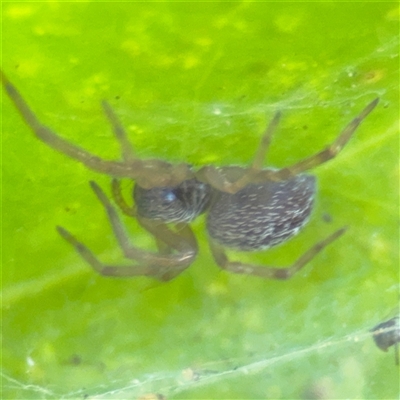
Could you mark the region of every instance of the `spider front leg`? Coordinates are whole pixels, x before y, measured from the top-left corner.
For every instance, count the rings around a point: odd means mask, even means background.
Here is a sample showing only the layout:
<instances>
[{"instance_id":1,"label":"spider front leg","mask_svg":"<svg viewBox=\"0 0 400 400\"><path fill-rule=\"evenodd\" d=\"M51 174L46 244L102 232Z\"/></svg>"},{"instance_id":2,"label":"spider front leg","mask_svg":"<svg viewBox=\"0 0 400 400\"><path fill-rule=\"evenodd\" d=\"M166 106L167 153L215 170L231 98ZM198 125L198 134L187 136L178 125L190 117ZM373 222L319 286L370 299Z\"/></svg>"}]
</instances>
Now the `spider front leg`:
<instances>
[{"instance_id":1,"label":"spider front leg","mask_svg":"<svg viewBox=\"0 0 400 400\"><path fill-rule=\"evenodd\" d=\"M196 177L200 180L208 183L215 188L223 192L232 194L236 193L250 183L261 183L267 180L274 181L280 181L289 179L328 161L333 158L345 147L357 128L379 102L379 98L376 98L363 109L361 113L348 124L333 143L323 150L291 166L277 170L269 169L262 169L262 163L268 148L271 141L272 135L278 124L280 117L280 112L277 112L263 135L255 157L253 163L243 171L242 175L233 180L226 176L226 169L209 166L204 167L197 172Z\"/></svg>"},{"instance_id":2,"label":"spider front leg","mask_svg":"<svg viewBox=\"0 0 400 400\"><path fill-rule=\"evenodd\" d=\"M95 271L102 275L118 277L143 276L150 276L163 281L167 281L172 279L178 275L192 263L197 253L197 246L193 234L187 225L180 227L180 231L175 232L170 229L164 224L159 224L154 221L139 221L141 225L145 228L157 238L176 251L176 254L160 254L142 250L130 244L129 238L124 229L118 215L105 194L96 183L91 182L91 187L105 208L114 233L121 248L125 256L130 259L137 261L140 265L122 266L103 265L88 248L62 227L57 227L58 231L63 238L73 245L76 250L86 262L90 264Z\"/></svg>"},{"instance_id":3,"label":"spider front leg","mask_svg":"<svg viewBox=\"0 0 400 400\"><path fill-rule=\"evenodd\" d=\"M132 175L132 171L139 166L135 165L128 166L122 162L114 161L107 161L102 159L71 143L59 136L53 131L41 122L17 89L8 79L1 70L0 75L3 86L8 96L26 123L33 132L36 137L54 149L70 157L79 161L89 168L95 171L117 176L128 176Z\"/></svg>"},{"instance_id":4,"label":"spider front leg","mask_svg":"<svg viewBox=\"0 0 400 400\"><path fill-rule=\"evenodd\" d=\"M157 159L141 160L135 157L132 147L127 138L126 134L115 113L107 102L102 103L104 111L113 128L115 135L121 146L123 161L119 161L105 160L75 145L64 139L51 129L43 124L39 119L18 90L9 80L4 73L0 70L0 79L6 93L25 122L37 138L55 150L68 156L82 163L89 169L115 177L122 177L134 179L146 188L157 186L175 185L194 176L190 166L184 163L174 165Z\"/></svg>"},{"instance_id":5,"label":"spider front leg","mask_svg":"<svg viewBox=\"0 0 400 400\"><path fill-rule=\"evenodd\" d=\"M162 255L138 249L130 244L130 240L120 220L116 211L103 191L93 180L90 184L97 197L103 205L106 211L114 233L126 257L136 260L144 264L153 265L171 269L177 268L182 273L181 267L187 268L193 262L198 250L197 243L194 235L189 226L185 223L177 224L177 232L172 231L165 223L162 223L137 216L138 223L156 238L164 243L172 249L178 252L172 255Z\"/></svg>"},{"instance_id":6,"label":"spider front leg","mask_svg":"<svg viewBox=\"0 0 400 400\"><path fill-rule=\"evenodd\" d=\"M125 200L122 193L121 181L117 179L114 178L112 181L112 186L111 184L112 191L112 195L115 202L124 214L131 217L136 218L137 216L137 211L135 205L130 206Z\"/></svg>"},{"instance_id":7,"label":"spider front leg","mask_svg":"<svg viewBox=\"0 0 400 400\"><path fill-rule=\"evenodd\" d=\"M102 101L103 110L110 123L113 128L114 133L116 138L120 144L122 157L125 162L130 162L136 159L132 145L129 141L127 134L114 111L107 101Z\"/></svg>"},{"instance_id":8,"label":"spider front leg","mask_svg":"<svg viewBox=\"0 0 400 400\"><path fill-rule=\"evenodd\" d=\"M269 279L284 280L289 279L306 265L319 253L327 246L337 239L346 232L347 227L342 227L323 240L317 243L308 250L290 266L285 268L278 268L270 266L260 266L238 262L229 261L223 247L210 238L210 247L214 258L219 266L223 269L233 273L251 275Z\"/></svg>"},{"instance_id":9,"label":"spider front leg","mask_svg":"<svg viewBox=\"0 0 400 400\"><path fill-rule=\"evenodd\" d=\"M373 110L377 105L380 98L376 98L363 109L360 114L356 117L347 125L336 139L336 140L323 150L305 159L290 166L275 171L271 170L267 171L261 171L256 180L257 181L263 181L267 179L276 181L288 179L313 168L330 160L337 156L349 141L357 128L362 122Z\"/></svg>"}]
</instances>

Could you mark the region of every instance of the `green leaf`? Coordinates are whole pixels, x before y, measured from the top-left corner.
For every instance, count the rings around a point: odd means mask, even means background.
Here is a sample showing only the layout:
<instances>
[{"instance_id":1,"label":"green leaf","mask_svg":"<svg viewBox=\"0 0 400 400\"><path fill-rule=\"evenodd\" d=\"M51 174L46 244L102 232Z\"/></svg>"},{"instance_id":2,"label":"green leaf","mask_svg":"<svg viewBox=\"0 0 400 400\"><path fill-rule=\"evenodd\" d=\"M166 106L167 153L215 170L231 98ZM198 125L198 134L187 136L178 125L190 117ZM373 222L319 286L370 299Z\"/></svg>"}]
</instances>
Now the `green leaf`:
<instances>
[{"instance_id":1,"label":"green leaf","mask_svg":"<svg viewBox=\"0 0 400 400\"><path fill-rule=\"evenodd\" d=\"M119 150L99 103L106 98L119 115L139 156L200 165L247 165L252 158L263 130L277 109L284 114L266 161L269 166L284 167L316 152L334 140L346 124L378 95L381 101L337 158L313 170L320 184L315 210L308 226L293 240L275 249L257 254L228 252L232 259L263 265L287 266L316 242L345 224L351 229L289 281L279 282L231 274L219 270L209 251L204 217L192 224L200 244L199 258L189 269L168 284L145 278L115 279L98 276L55 231L56 224L65 227L91 248L103 262L126 265L102 208L87 184L93 179L109 193L110 177L94 173L35 139L7 97L3 95L3 187L2 398L136 398L155 392L171 398L230 398L395 398L398 394L398 374L393 355L380 352L368 331L386 317L399 301L398 72L398 4L387 2L295 2L124 2L42 3L8 2L3 5L3 69L41 119L63 137L104 158L117 159ZM153 241L133 220L125 219L134 244L145 249L155 249ZM132 183L124 181L124 190L129 191Z\"/></svg>"}]
</instances>

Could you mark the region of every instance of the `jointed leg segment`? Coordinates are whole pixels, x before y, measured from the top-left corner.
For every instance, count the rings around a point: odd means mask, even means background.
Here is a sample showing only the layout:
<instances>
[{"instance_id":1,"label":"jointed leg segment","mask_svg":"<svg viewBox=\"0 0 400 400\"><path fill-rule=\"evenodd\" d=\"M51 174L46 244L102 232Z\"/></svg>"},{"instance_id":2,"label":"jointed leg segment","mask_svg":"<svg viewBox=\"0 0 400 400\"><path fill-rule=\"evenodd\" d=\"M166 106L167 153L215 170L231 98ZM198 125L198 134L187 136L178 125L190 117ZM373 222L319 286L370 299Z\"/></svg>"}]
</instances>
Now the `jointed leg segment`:
<instances>
[{"instance_id":1,"label":"jointed leg segment","mask_svg":"<svg viewBox=\"0 0 400 400\"><path fill-rule=\"evenodd\" d=\"M333 158L340 152L350 139L357 128L370 112L375 108L379 101L378 97L364 108L362 112L348 124L334 142L325 149L291 166L276 170L268 169L262 170L262 164L271 140L272 135L278 124L280 117L280 112L276 113L264 134L261 141L252 165L246 169L243 176L235 182L230 182L224 175L223 169L221 170L212 166L207 166L199 170L196 176L201 180L208 183L218 190L229 193L236 193L250 183L260 183L268 180L273 181L279 181L286 180L324 163Z\"/></svg>"},{"instance_id":2,"label":"jointed leg segment","mask_svg":"<svg viewBox=\"0 0 400 400\"><path fill-rule=\"evenodd\" d=\"M289 267L283 268L279 268L267 266L260 266L231 261L229 261L223 248L219 245L210 240L210 247L213 255L218 265L223 269L233 273L251 275L269 279L285 280L289 279L307 264L319 253L327 246L337 239L346 232L347 227L342 227L323 240L317 243L308 250Z\"/></svg>"},{"instance_id":3,"label":"jointed leg segment","mask_svg":"<svg viewBox=\"0 0 400 400\"><path fill-rule=\"evenodd\" d=\"M114 133L120 145L122 157L125 162L130 162L136 159L132 145L128 139L126 132L114 111L111 107L108 102L102 100L102 105L104 112L113 128Z\"/></svg>"},{"instance_id":4,"label":"jointed leg segment","mask_svg":"<svg viewBox=\"0 0 400 400\"><path fill-rule=\"evenodd\" d=\"M113 179L112 182L112 195L115 202L124 214L128 216L136 218L137 216L136 208L134 204L131 206L126 202L124 198L122 192L121 183L118 179Z\"/></svg>"},{"instance_id":5,"label":"jointed leg segment","mask_svg":"<svg viewBox=\"0 0 400 400\"><path fill-rule=\"evenodd\" d=\"M14 85L7 79L3 72L0 72L1 79L4 87L9 97L24 120L34 133L36 137L54 149L64 154L81 162L89 168L98 172L105 173L111 175L123 177L130 177L135 178L137 169L140 168L140 160L128 165L123 162L102 160L98 157L67 141L59 136L49 128L41 123Z\"/></svg>"},{"instance_id":6,"label":"jointed leg segment","mask_svg":"<svg viewBox=\"0 0 400 400\"><path fill-rule=\"evenodd\" d=\"M311 169L332 159L345 147L357 128L361 123L376 106L379 102L379 98L376 98L362 110L362 112L348 124L334 142L325 149L293 165L271 173L270 176L272 180L284 180ZM262 172L260 177L263 175Z\"/></svg>"},{"instance_id":7,"label":"jointed leg segment","mask_svg":"<svg viewBox=\"0 0 400 400\"><path fill-rule=\"evenodd\" d=\"M82 163L87 167L97 172L104 173L111 176L123 178L130 178L136 180L141 183L141 186L147 188L157 186L176 185L187 179L194 177L190 166L184 163L174 165L160 160L141 160L135 157L132 147L127 138L126 133L119 122L117 117L110 106L107 102L103 102L103 109L113 128L115 135L119 142L122 150L122 161L118 161L104 160L97 156L71 143L59 136L52 130L43 124L41 122L16 88L8 79L2 71L0 71L0 78L5 91L19 113L37 138L54 149Z\"/></svg>"},{"instance_id":8,"label":"jointed leg segment","mask_svg":"<svg viewBox=\"0 0 400 400\"><path fill-rule=\"evenodd\" d=\"M197 252L197 245L193 234L188 226L180 226L180 232L175 232L170 229L164 224L160 224L154 221L139 220L140 224L156 237L156 239L166 244L166 248L171 248L171 251L160 253L154 253L142 250L130 244L130 241L122 225L117 213L104 193L96 183L91 182L91 187L103 205L106 211L114 233L121 248L127 258L137 261L140 265L122 266L117 266L103 265L86 246L73 237L68 231L61 227L56 227L62 237L75 247L76 251L99 273L103 275L119 277L137 276L141 275L150 276L163 281L169 280L175 277L185 269L193 262ZM172 254L172 249L177 252Z\"/></svg>"}]
</instances>

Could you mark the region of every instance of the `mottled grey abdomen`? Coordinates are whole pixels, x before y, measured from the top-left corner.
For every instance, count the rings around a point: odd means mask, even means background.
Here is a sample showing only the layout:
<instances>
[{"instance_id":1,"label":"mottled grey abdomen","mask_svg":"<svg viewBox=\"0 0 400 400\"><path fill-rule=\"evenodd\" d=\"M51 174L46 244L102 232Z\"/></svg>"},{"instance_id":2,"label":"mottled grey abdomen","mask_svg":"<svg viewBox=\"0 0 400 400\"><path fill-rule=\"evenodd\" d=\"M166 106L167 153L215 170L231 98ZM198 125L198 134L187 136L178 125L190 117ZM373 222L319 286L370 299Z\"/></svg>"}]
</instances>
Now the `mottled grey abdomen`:
<instances>
[{"instance_id":1,"label":"mottled grey abdomen","mask_svg":"<svg viewBox=\"0 0 400 400\"><path fill-rule=\"evenodd\" d=\"M289 180L281 182L267 182L259 184L250 184L235 194L218 192L210 208L207 218L207 225L210 236L223 246L234 248L245 251L253 251L268 248L280 244L298 233L301 228L307 223L313 206L316 187L315 177L308 175L299 175Z\"/></svg>"}]
</instances>

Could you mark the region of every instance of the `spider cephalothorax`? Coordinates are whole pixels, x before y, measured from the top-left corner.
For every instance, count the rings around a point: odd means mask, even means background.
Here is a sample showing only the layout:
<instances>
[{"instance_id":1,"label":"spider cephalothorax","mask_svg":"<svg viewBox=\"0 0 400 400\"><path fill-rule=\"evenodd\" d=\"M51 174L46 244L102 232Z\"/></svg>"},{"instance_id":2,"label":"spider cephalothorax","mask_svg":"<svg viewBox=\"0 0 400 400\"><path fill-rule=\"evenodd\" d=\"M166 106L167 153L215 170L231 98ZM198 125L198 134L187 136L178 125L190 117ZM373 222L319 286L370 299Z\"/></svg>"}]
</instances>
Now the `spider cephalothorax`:
<instances>
[{"instance_id":1,"label":"spider cephalothorax","mask_svg":"<svg viewBox=\"0 0 400 400\"><path fill-rule=\"evenodd\" d=\"M212 191L210 185L199 181L195 178L182 181L179 185L163 187L156 187L149 189L144 189L139 185L135 185L134 194L134 200L137 208L137 212L141 217L165 222L169 223L174 222L191 222L208 208L210 203Z\"/></svg>"}]
</instances>

